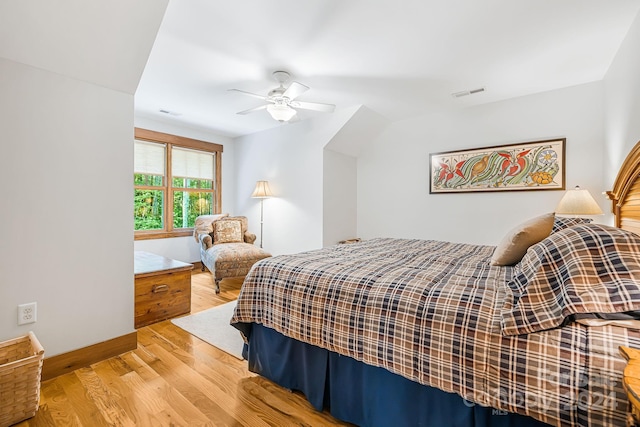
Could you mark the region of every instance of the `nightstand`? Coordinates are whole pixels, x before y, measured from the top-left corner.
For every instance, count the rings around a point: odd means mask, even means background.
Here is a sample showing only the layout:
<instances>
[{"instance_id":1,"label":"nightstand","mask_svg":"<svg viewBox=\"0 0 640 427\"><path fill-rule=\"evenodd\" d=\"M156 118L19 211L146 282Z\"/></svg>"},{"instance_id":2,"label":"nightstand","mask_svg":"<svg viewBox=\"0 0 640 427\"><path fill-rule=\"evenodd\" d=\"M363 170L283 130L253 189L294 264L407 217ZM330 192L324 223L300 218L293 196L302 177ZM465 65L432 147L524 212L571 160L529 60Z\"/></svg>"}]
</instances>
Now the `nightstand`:
<instances>
[{"instance_id":1,"label":"nightstand","mask_svg":"<svg viewBox=\"0 0 640 427\"><path fill-rule=\"evenodd\" d=\"M636 427L640 426L640 350L622 346L620 346L619 350L622 356L628 361L623 374L623 385L628 397L629 403L628 407L627 426L632 427Z\"/></svg>"},{"instance_id":2,"label":"nightstand","mask_svg":"<svg viewBox=\"0 0 640 427\"><path fill-rule=\"evenodd\" d=\"M360 238L349 238L351 239L342 240L337 243L340 244L349 244L362 242Z\"/></svg>"}]
</instances>

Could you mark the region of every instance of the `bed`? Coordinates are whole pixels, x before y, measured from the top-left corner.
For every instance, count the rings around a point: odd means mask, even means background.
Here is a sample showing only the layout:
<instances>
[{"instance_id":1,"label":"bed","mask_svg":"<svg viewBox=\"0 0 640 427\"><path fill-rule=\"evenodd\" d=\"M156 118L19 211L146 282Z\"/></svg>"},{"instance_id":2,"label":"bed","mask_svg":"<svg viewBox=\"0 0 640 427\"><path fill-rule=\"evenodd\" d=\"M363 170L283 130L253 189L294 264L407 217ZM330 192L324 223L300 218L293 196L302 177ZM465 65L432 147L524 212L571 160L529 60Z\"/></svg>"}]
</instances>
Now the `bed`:
<instances>
[{"instance_id":1,"label":"bed","mask_svg":"<svg viewBox=\"0 0 640 427\"><path fill-rule=\"evenodd\" d=\"M620 224L636 225L635 210L629 208L640 185L631 183L638 175L639 150L637 146L624 164L610 195L617 215L615 227L545 214L528 221L519 231L540 230L543 223L545 237L528 242L515 265L499 265L495 257L506 248L425 240L380 238L291 255L281 255L257 262L245 279L231 323L243 333L249 369L289 389L300 390L317 410L328 409L335 417L360 426L609 426L625 425L627 402L621 379L625 363L618 346L640 347L640 237Z\"/></svg>"}]
</instances>

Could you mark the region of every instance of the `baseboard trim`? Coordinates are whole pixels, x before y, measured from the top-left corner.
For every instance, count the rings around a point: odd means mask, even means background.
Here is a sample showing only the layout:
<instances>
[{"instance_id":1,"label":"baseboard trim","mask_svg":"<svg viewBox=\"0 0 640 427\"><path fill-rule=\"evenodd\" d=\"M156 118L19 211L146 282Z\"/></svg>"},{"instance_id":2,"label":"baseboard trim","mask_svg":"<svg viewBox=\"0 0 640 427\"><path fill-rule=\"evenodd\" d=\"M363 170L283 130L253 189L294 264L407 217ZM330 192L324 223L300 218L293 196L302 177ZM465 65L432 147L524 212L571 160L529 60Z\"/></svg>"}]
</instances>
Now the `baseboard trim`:
<instances>
[{"instance_id":1,"label":"baseboard trim","mask_svg":"<svg viewBox=\"0 0 640 427\"><path fill-rule=\"evenodd\" d=\"M68 373L72 371L127 352L137 349L137 331L86 347L44 359L42 371L42 381L47 380Z\"/></svg>"}]
</instances>

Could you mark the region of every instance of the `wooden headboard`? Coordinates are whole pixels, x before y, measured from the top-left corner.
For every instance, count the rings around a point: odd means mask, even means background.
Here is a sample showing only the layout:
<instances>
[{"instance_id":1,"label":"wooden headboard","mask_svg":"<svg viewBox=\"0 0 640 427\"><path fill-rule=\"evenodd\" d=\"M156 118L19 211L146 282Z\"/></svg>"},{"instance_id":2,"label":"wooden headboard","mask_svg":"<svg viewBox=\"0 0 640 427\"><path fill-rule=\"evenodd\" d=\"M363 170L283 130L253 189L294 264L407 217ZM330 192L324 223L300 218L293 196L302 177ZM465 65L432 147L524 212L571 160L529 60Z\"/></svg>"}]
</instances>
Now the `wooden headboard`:
<instances>
[{"instance_id":1,"label":"wooden headboard","mask_svg":"<svg viewBox=\"0 0 640 427\"><path fill-rule=\"evenodd\" d=\"M640 235L640 142L638 142L631 151L623 163L615 181L613 190L607 192L608 197L612 200L612 211L615 216L615 226L635 233Z\"/></svg>"}]
</instances>

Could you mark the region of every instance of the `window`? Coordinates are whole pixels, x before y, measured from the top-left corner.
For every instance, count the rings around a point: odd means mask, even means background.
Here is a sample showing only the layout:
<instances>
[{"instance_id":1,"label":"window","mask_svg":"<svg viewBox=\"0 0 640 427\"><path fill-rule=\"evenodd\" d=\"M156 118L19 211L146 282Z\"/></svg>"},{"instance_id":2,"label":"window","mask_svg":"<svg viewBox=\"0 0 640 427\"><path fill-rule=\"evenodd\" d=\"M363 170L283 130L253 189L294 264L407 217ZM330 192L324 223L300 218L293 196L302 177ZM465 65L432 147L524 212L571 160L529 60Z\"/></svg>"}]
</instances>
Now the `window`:
<instances>
[{"instance_id":1,"label":"window","mask_svg":"<svg viewBox=\"0 0 640 427\"><path fill-rule=\"evenodd\" d=\"M134 146L134 217L135 239L145 239L191 235L196 216L204 214L220 213L221 163L222 145L136 128Z\"/></svg>"}]
</instances>

